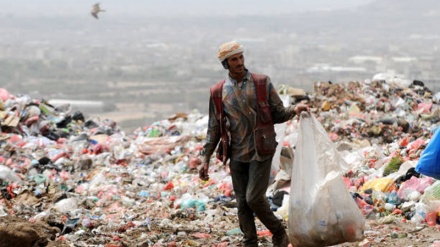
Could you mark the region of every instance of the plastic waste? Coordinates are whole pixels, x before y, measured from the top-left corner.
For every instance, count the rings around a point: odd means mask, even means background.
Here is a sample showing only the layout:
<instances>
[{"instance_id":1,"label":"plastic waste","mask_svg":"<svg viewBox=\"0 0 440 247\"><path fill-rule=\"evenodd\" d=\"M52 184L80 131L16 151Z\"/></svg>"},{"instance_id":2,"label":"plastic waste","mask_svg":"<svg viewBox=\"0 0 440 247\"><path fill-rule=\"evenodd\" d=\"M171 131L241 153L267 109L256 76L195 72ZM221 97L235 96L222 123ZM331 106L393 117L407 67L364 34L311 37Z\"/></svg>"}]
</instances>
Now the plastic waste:
<instances>
[{"instance_id":1,"label":"plastic waste","mask_svg":"<svg viewBox=\"0 0 440 247\"><path fill-rule=\"evenodd\" d=\"M59 212L66 213L71 212L77 209L78 205L78 202L76 198L65 198L67 199L63 199L54 204L54 208L58 210Z\"/></svg>"},{"instance_id":2,"label":"plastic waste","mask_svg":"<svg viewBox=\"0 0 440 247\"><path fill-rule=\"evenodd\" d=\"M438 216L438 212L436 211L431 211L426 214L426 221L429 226L435 226L437 223Z\"/></svg>"},{"instance_id":3,"label":"plastic waste","mask_svg":"<svg viewBox=\"0 0 440 247\"><path fill-rule=\"evenodd\" d=\"M412 222L416 224L420 224L425 222L426 216L428 212L427 207L425 204L421 203L415 203L415 213L413 217L411 219Z\"/></svg>"},{"instance_id":4,"label":"plastic waste","mask_svg":"<svg viewBox=\"0 0 440 247\"><path fill-rule=\"evenodd\" d=\"M16 175L16 173L12 171L9 167L2 165L0 165L0 180L2 180L7 181L11 183L19 183L23 181Z\"/></svg>"},{"instance_id":5,"label":"plastic waste","mask_svg":"<svg viewBox=\"0 0 440 247\"><path fill-rule=\"evenodd\" d=\"M387 198L387 202L393 205L397 206L401 204L401 200L398 195L396 191L392 191L388 196Z\"/></svg>"},{"instance_id":6,"label":"plastic waste","mask_svg":"<svg viewBox=\"0 0 440 247\"><path fill-rule=\"evenodd\" d=\"M440 166L437 164L440 164L440 128L438 128L433 135L425 149L422 152L419 160L416 167L416 172L432 177L436 179L440 179Z\"/></svg>"},{"instance_id":7,"label":"plastic waste","mask_svg":"<svg viewBox=\"0 0 440 247\"><path fill-rule=\"evenodd\" d=\"M239 235L243 234L241 230L239 229L241 228L233 228L235 229L228 230L226 233L227 236L235 235Z\"/></svg>"},{"instance_id":8,"label":"plastic waste","mask_svg":"<svg viewBox=\"0 0 440 247\"><path fill-rule=\"evenodd\" d=\"M8 173L0 172L3 198L0 202L0 216L15 215L33 221L48 221L64 232L56 241L65 241L67 245L94 246L123 244L129 246L236 246L241 239L237 226L235 201L228 168L211 159L210 182L203 182L198 179L196 162L189 164L191 159L198 156L206 136L208 117L195 111L175 118L154 123L127 135L119 130L115 122L95 116L85 119L84 115L70 112L69 107L51 105L44 101L32 100L28 97L8 95L7 101L0 101L0 114L3 119L0 138L0 164L8 168ZM438 95L431 99L422 97L427 91L420 85L403 89L397 84L384 81L350 82L347 87L328 83L315 91L323 93L309 99L315 115L332 139L337 141L340 154L349 166L344 173L345 180L339 184L340 191L347 190L362 197L355 198L363 217L384 224L413 219L433 226L436 208L430 206L439 198L437 185L433 185L434 178L406 172L416 164L420 154L438 127L436 120L439 116ZM279 138L279 147L289 147L297 158L300 152L298 129L301 123L295 120L286 122L284 138ZM366 237L360 244L371 245L381 241L381 236L396 228L389 226L376 231L365 231ZM276 216L287 222L291 198L286 194L281 205L273 203ZM386 180L379 180L390 161L398 153L406 162L389 170ZM321 237L326 224L330 226L334 221L323 219L312 234ZM23 180L19 186L4 178L12 174ZM426 204L426 218L421 220L423 210L416 210L416 203ZM345 225L341 232L349 234L357 227ZM339 210L333 210L336 219L345 219ZM270 234L264 229L259 229L258 234L267 238ZM320 184L316 189L325 190L334 186ZM404 202L398 206L393 189ZM187 221L173 220L177 217L196 217ZM317 215L327 213L320 207L316 207ZM294 162L293 155L289 155L288 163ZM295 182L299 179L290 180L291 171L286 182ZM393 232L391 236L398 237L400 232ZM43 157L50 159L45 163L41 162ZM76 204L68 199L77 198ZM414 233L412 240L419 237ZM130 237L137 232L136 238Z\"/></svg>"},{"instance_id":9,"label":"plastic waste","mask_svg":"<svg viewBox=\"0 0 440 247\"><path fill-rule=\"evenodd\" d=\"M341 173L348 170L348 166L338 152L319 121L313 115L301 114L299 135L291 177L291 185L290 190L295 192L290 197L289 217L288 219L289 237L293 246L320 246L333 245L345 242L359 241L363 238L364 220L361 212L349 192L342 178Z\"/></svg>"}]
</instances>

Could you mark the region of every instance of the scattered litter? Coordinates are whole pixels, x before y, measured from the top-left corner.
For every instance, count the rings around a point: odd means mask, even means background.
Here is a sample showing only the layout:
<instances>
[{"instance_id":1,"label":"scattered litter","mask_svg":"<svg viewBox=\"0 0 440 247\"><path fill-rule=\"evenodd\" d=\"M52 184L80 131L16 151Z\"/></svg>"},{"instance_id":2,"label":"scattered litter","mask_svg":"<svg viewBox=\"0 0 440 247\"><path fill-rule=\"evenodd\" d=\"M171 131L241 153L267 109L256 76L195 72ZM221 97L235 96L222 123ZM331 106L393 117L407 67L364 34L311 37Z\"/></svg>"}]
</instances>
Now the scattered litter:
<instances>
[{"instance_id":1,"label":"scattered litter","mask_svg":"<svg viewBox=\"0 0 440 247\"><path fill-rule=\"evenodd\" d=\"M0 237L13 246L47 245L62 246L232 246L240 244L242 235L236 219L236 204L228 169L212 156L209 181L198 180L197 161L206 134L207 116L195 111L182 113L126 133L114 121L93 116L87 119L81 112L72 112L69 106L58 106L23 95L13 95L0 87ZM343 182L366 221L367 230L356 246L372 246L390 241L391 237L408 238L427 227L439 226L439 208L436 203L440 198L439 181L413 170L438 126L440 115L439 96L419 83L380 74L371 80L336 84L317 82L312 93L282 85L280 92L290 96L293 102L306 101L349 167L342 175ZM276 165L274 181L267 194L273 210L285 223L288 219L289 206L290 182L295 154L299 122L295 120L286 122ZM405 232L390 228L395 221L418 226L413 231ZM268 232L261 224L257 224L261 241L270 241ZM388 234L374 234L386 230ZM431 246L439 246L436 240Z\"/></svg>"}]
</instances>

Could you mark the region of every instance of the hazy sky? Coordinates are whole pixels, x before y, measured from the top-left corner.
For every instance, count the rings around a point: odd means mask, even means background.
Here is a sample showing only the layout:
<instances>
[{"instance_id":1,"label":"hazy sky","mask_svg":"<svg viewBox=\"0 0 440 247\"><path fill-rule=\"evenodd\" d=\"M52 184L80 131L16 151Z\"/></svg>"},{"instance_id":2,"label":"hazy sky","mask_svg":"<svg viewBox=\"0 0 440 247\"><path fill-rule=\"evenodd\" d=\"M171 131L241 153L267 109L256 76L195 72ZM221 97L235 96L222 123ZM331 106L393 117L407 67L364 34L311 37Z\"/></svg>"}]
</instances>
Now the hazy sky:
<instances>
[{"instance_id":1,"label":"hazy sky","mask_svg":"<svg viewBox=\"0 0 440 247\"><path fill-rule=\"evenodd\" d=\"M269 0L175 0L95 0L97 1L86 0L0 0L0 13L12 13L15 15L26 15L30 14L35 15L58 16L60 15L65 16L89 14L92 5L97 2L100 2L101 8L106 9L109 15L132 14L148 16L162 16L179 14L184 15L211 15L228 14L232 15L265 14L272 14L289 13L297 11L320 10L347 8L352 8L369 3L375 0Z\"/></svg>"}]
</instances>

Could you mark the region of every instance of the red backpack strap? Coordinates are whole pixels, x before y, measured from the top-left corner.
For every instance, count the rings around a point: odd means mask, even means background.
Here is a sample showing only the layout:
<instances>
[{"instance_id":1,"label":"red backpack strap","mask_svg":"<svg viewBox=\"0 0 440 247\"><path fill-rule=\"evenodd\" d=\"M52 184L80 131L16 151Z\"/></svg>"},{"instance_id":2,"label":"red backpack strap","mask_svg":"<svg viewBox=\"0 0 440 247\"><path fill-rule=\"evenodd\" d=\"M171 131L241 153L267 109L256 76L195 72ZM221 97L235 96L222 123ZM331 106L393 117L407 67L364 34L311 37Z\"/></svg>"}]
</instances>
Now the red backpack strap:
<instances>
[{"instance_id":1,"label":"red backpack strap","mask_svg":"<svg viewBox=\"0 0 440 247\"><path fill-rule=\"evenodd\" d=\"M265 125L269 126L273 124L270 107L268 100L266 86L267 88L267 77L266 75L250 73L254 82L256 88L257 102L258 117L257 120L257 126Z\"/></svg>"},{"instance_id":2,"label":"red backpack strap","mask_svg":"<svg viewBox=\"0 0 440 247\"><path fill-rule=\"evenodd\" d=\"M211 96L214 102L216 111L217 111L217 117L220 123L221 141L217 150L217 158L222 161L225 166L229 158L229 154L230 150L229 147L229 138L226 129L226 124L224 119L223 108L222 96L223 86L226 80L222 80L210 88Z\"/></svg>"},{"instance_id":3,"label":"red backpack strap","mask_svg":"<svg viewBox=\"0 0 440 247\"><path fill-rule=\"evenodd\" d=\"M222 98L222 94L223 86L225 82L225 79L221 81L212 86L210 89L211 96L213 99L217 113L218 120L219 119L221 119L221 116L223 111Z\"/></svg>"},{"instance_id":4,"label":"red backpack strap","mask_svg":"<svg viewBox=\"0 0 440 247\"><path fill-rule=\"evenodd\" d=\"M258 105L261 108L267 106L268 106L267 98L267 94L266 87L267 76L262 74L257 74L251 73L252 78L255 84L256 88L257 99Z\"/></svg>"}]
</instances>

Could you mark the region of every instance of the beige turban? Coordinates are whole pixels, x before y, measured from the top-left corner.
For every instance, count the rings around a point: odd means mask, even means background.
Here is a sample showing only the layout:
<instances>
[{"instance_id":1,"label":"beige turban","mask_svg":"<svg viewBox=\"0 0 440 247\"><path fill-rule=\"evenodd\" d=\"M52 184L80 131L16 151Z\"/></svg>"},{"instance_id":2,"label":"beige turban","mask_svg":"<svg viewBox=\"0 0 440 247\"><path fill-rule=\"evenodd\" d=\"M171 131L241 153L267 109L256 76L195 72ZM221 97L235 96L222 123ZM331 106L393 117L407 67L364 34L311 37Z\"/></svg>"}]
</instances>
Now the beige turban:
<instances>
[{"instance_id":1,"label":"beige turban","mask_svg":"<svg viewBox=\"0 0 440 247\"><path fill-rule=\"evenodd\" d=\"M220 62L222 62L233 55L240 53L242 53L244 50L243 46L235 41L231 41L223 44L219 47L217 55Z\"/></svg>"}]
</instances>

